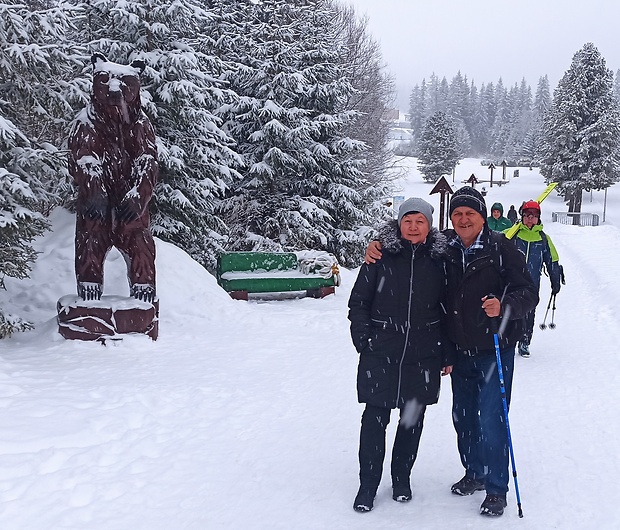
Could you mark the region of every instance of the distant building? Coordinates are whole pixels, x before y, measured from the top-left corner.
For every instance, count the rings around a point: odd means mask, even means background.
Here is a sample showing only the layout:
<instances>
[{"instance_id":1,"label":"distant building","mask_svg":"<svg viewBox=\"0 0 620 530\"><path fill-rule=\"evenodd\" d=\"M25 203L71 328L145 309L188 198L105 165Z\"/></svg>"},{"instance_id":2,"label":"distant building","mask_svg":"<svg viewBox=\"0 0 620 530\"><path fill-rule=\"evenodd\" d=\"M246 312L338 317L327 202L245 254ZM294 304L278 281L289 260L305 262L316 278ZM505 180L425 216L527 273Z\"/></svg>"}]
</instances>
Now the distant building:
<instances>
[{"instance_id":1,"label":"distant building","mask_svg":"<svg viewBox=\"0 0 620 530\"><path fill-rule=\"evenodd\" d=\"M389 109L385 108L384 111L383 115L383 119L392 121L396 121L399 120L399 114L400 114L398 109Z\"/></svg>"}]
</instances>

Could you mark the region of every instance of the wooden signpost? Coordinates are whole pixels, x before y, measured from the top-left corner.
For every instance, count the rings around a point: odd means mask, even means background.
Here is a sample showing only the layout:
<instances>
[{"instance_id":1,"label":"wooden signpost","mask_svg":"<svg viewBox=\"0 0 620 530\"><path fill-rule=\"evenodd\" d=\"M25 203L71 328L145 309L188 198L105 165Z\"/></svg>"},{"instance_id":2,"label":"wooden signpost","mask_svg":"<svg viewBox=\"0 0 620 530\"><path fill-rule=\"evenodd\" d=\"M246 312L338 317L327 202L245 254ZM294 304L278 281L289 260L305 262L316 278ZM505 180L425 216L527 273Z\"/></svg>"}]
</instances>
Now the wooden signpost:
<instances>
[{"instance_id":1,"label":"wooden signpost","mask_svg":"<svg viewBox=\"0 0 620 530\"><path fill-rule=\"evenodd\" d=\"M429 195L440 193L439 229L440 231L448 227L448 209L447 207L449 195L454 193L450 185L443 175L435 184ZM475 177L472 173L472 176L475 180Z\"/></svg>"},{"instance_id":2,"label":"wooden signpost","mask_svg":"<svg viewBox=\"0 0 620 530\"><path fill-rule=\"evenodd\" d=\"M490 169L490 187L493 187L493 172L496 166L492 163L488 166L488 169Z\"/></svg>"},{"instance_id":3,"label":"wooden signpost","mask_svg":"<svg viewBox=\"0 0 620 530\"><path fill-rule=\"evenodd\" d=\"M472 173L468 180L465 181L465 183L469 184L473 187L475 188L475 185L479 183L479 181L475 175L475 174Z\"/></svg>"}]
</instances>

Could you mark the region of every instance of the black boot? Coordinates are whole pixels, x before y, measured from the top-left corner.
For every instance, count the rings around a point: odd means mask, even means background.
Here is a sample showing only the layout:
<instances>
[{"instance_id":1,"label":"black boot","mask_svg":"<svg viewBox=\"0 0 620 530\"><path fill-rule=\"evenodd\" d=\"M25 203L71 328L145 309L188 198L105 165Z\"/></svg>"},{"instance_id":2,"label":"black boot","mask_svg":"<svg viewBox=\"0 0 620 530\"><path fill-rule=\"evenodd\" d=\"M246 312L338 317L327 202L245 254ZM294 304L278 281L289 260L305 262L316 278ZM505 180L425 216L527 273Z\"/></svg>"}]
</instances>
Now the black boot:
<instances>
[{"instance_id":1,"label":"black boot","mask_svg":"<svg viewBox=\"0 0 620 530\"><path fill-rule=\"evenodd\" d=\"M371 488L360 486L358 492L354 501L353 508L356 512L362 513L372 511L377 488Z\"/></svg>"},{"instance_id":2,"label":"black boot","mask_svg":"<svg viewBox=\"0 0 620 530\"><path fill-rule=\"evenodd\" d=\"M480 508L480 512L482 515L493 516L497 517L502 515L507 504L506 499L506 495L494 494L487 494L485 499L482 504Z\"/></svg>"},{"instance_id":3,"label":"black boot","mask_svg":"<svg viewBox=\"0 0 620 530\"><path fill-rule=\"evenodd\" d=\"M412 492L410 486L407 484L401 484L399 485L393 485L393 493L392 497L394 501L401 502L409 502L412 498Z\"/></svg>"},{"instance_id":4,"label":"black boot","mask_svg":"<svg viewBox=\"0 0 620 530\"><path fill-rule=\"evenodd\" d=\"M458 495L462 496L466 496L471 495L477 491L481 491L485 489L484 481L468 477L466 474L463 478L456 483L452 485L451 489L452 493Z\"/></svg>"}]
</instances>

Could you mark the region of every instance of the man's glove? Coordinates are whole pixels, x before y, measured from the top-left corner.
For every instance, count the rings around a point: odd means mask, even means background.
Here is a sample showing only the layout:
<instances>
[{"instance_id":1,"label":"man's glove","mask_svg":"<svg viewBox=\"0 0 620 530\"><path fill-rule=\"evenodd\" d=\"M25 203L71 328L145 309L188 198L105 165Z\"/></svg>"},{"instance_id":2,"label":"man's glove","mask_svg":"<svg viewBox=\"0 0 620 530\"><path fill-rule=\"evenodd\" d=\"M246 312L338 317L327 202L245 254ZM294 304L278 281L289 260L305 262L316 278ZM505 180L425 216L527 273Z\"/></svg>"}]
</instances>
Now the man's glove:
<instances>
[{"instance_id":1,"label":"man's glove","mask_svg":"<svg viewBox=\"0 0 620 530\"><path fill-rule=\"evenodd\" d=\"M551 289L552 295L556 295L560 290L562 284L565 284L565 280L563 268L560 264L554 264L555 266L553 272L550 276L551 282Z\"/></svg>"}]
</instances>

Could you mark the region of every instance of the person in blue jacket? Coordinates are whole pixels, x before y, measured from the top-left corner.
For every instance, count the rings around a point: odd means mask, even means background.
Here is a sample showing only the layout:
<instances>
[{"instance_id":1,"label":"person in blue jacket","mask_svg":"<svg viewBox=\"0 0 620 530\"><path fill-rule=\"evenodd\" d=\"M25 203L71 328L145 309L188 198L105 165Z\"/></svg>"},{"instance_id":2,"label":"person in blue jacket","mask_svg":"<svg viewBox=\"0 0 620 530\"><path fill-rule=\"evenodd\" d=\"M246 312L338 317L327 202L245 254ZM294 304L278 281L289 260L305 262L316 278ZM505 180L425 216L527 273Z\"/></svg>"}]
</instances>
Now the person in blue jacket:
<instances>
[{"instance_id":1,"label":"person in blue jacket","mask_svg":"<svg viewBox=\"0 0 620 530\"><path fill-rule=\"evenodd\" d=\"M528 268L537 290L539 293L542 270L544 266L551 283L551 292L554 296L559 292L563 278L563 271L560 265L557 251L550 237L543 232L543 226L540 220L541 212L540 203L531 200L523 203L520 209L522 219L519 224L519 228L513 239L517 247L525 256ZM523 334L518 346L518 353L525 358L530 356L530 343L532 338L535 320L535 308L528 313L525 320Z\"/></svg>"}]
</instances>

